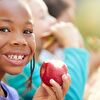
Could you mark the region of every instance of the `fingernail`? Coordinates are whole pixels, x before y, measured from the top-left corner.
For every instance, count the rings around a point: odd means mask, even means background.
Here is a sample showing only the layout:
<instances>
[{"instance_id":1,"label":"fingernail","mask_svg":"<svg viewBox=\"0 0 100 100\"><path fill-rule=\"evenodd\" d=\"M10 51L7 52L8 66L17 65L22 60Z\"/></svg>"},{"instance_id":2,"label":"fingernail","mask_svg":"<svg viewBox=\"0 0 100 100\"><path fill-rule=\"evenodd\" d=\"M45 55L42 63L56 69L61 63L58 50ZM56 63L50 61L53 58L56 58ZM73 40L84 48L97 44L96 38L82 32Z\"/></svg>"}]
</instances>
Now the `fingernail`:
<instances>
[{"instance_id":1,"label":"fingernail","mask_svg":"<svg viewBox=\"0 0 100 100\"><path fill-rule=\"evenodd\" d=\"M44 88L46 86L43 82L42 85Z\"/></svg>"},{"instance_id":2,"label":"fingernail","mask_svg":"<svg viewBox=\"0 0 100 100\"><path fill-rule=\"evenodd\" d=\"M63 79L67 79L67 75L65 74L63 75L62 76Z\"/></svg>"},{"instance_id":3,"label":"fingernail","mask_svg":"<svg viewBox=\"0 0 100 100\"><path fill-rule=\"evenodd\" d=\"M68 80L71 80L71 77L69 73L67 73L67 76Z\"/></svg>"},{"instance_id":4,"label":"fingernail","mask_svg":"<svg viewBox=\"0 0 100 100\"><path fill-rule=\"evenodd\" d=\"M52 79L50 79L50 84L52 84L56 82Z\"/></svg>"}]
</instances>

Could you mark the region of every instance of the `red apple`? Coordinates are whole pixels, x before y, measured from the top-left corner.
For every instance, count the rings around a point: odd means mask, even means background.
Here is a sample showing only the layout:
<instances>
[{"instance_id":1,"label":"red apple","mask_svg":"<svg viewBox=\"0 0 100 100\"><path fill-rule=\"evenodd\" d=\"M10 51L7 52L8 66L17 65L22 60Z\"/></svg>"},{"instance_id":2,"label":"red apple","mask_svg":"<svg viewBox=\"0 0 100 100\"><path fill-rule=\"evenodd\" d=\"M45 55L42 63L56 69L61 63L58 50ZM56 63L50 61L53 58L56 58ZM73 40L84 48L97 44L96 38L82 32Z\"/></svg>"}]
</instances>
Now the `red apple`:
<instances>
[{"instance_id":1,"label":"red apple","mask_svg":"<svg viewBox=\"0 0 100 100\"><path fill-rule=\"evenodd\" d=\"M44 61L41 67L40 72L40 76L42 80L46 85L51 86L50 82L49 84L50 79L54 79L58 84L59 82L59 85L62 85L63 81L62 80L62 76L63 74L67 74L68 70L67 66L63 61L59 60L47 60L45 61Z\"/></svg>"}]
</instances>

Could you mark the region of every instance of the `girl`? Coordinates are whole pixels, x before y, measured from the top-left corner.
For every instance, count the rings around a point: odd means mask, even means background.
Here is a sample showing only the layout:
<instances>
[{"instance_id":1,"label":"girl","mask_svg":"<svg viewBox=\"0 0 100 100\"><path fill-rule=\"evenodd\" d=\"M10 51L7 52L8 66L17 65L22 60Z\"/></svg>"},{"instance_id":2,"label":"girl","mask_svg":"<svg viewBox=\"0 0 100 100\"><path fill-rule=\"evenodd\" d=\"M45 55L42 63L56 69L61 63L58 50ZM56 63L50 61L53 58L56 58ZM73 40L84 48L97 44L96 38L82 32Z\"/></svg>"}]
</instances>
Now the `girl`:
<instances>
[{"instance_id":1,"label":"girl","mask_svg":"<svg viewBox=\"0 0 100 100\"><path fill-rule=\"evenodd\" d=\"M31 60L34 55L36 46L35 45L35 39L33 31L33 23L31 13L27 5L21 0L0 0L0 80L2 80L3 77L5 73L14 74L12 75L18 74L22 72L24 66ZM70 79L66 79L69 78L65 75L64 74L62 78L63 80L63 85L62 87L57 84L54 80L50 80L50 82L53 87L53 89L43 84L39 87L33 99L36 100L45 100L43 99L47 98L47 100L62 100L69 86ZM1 81L0 81L0 100L18 100L19 98L17 92L12 88L8 86ZM35 66L31 66L31 75L29 79L33 78L32 77L33 67ZM19 83L22 80L18 80ZM66 86L67 84L67 88Z\"/></svg>"}]
</instances>

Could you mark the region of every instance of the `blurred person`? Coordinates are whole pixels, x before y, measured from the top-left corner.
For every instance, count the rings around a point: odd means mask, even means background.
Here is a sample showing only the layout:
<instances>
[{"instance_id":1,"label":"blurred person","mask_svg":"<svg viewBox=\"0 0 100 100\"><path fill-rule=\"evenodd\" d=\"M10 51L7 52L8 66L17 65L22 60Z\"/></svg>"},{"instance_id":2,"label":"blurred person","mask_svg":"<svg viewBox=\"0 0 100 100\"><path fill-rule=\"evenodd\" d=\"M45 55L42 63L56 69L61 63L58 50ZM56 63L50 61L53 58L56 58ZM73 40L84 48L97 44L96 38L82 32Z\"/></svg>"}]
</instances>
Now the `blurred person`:
<instances>
[{"instance_id":1,"label":"blurred person","mask_svg":"<svg viewBox=\"0 0 100 100\"><path fill-rule=\"evenodd\" d=\"M63 22L61 21L66 22L72 22L70 23L75 24L75 20L76 6L76 1L74 0L43 0L46 4L48 8L48 10L51 16L54 16L57 20L59 22ZM80 44L83 45L84 45L83 38L81 37L81 33L80 33L78 28L75 26L76 30L79 32L80 38ZM59 46L57 50L56 48L56 55L59 56L61 54L62 55L62 50ZM63 56L61 56L59 57L63 58Z\"/></svg>"},{"instance_id":2,"label":"blurred person","mask_svg":"<svg viewBox=\"0 0 100 100\"><path fill-rule=\"evenodd\" d=\"M50 58L55 58L55 56L58 60L58 57L56 57L55 52L54 52L58 46L58 43L62 48L63 52L63 60L61 57L60 59L64 61L68 66L69 73L71 77L72 81L69 91L66 93L65 100L67 99L72 100L81 100L83 97L84 88L86 81L87 73L88 55L87 51L84 48L83 44L81 44L81 37L79 34L79 32L75 26L71 23L57 23L55 19L51 16L48 13L47 7L46 6L42 0L28 0L28 2L33 14L33 17L35 17L35 21L34 30L36 36L37 48L38 53L36 57L36 66L34 70L34 74L32 78L34 80L32 84L32 89L29 91L24 95L22 95L24 90L25 90L25 85L26 87L25 81L29 75L30 72L28 71L30 63L26 66L25 67L22 73L19 75L12 77L8 75L6 77L6 82L10 85L14 87L18 92L21 98L22 99L26 100L30 99L31 100L32 98L32 97L41 83L40 74L41 73L39 73L42 62L46 59ZM42 41L44 37L47 37L44 35L49 35L47 34L53 35L56 39L53 44L53 49L51 45L47 48L43 48L42 45L43 47ZM18 85L16 85L12 84L17 81L15 80L22 80L16 84ZM57 40L57 43L54 43L56 42ZM78 82L77 80L78 78Z\"/></svg>"},{"instance_id":3,"label":"blurred person","mask_svg":"<svg viewBox=\"0 0 100 100\"><path fill-rule=\"evenodd\" d=\"M82 5L80 4L81 7L78 11L78 8L76 8L76 5L78 1L72 0L44 0L44 1L48 7L48 10L50 14L58 19L58 21L74 22L75 22L76 12L77 9L77 12L79 20L82 18L82 20L80 21L76 21L76 25L79 22L83 23L79 26L80 25L77 25L81 31L82 28L80 27L84 26L86 28L84 33L84 29L82 32L83 32L82 35L85 36L85 44L89 49L92 48L93 50L97 48L98 50L100 43L100 38L99 33L97 36L92 34L94 33L93 32L93 31L97 31L98 29L97 24L99 27L99 23L97 23L99 20L99 10L98 10L99 8L94 9L94 8L97 5L98 8L99 1L98 0L94 1L93 1L89 4L90 1L86 2L87 1L81 2L83 3ZM89 67L88 72L88 77L91 77L92 73L94 73L96 70L100 65L100 60L99 62L100 55L100 51L95 52L91 50L90 52L91 52ZM89 38L89 33L91 32L91 33L93 36ZM82 15L84 12L84 17L83 19ZM84 23L88 22L87 25ZM97 30L93 30L95 29L95 26ZM93 10L90 11L90 9L93 9ZM89 29L90 29L90 31L88 34ZM94 32L96 35L97 33ZM94 15L93 13L94 10ZM79 15L78 13L79 11ZM83 8L83 11L82 10Z\"/></svg>"},{"instance_id":4,"label":"blurred person","mask_svg":"<svg viewBox=\"0 0 100 100\"><path fill-rule=\"evenodd\" d=\"M73 22L74 24L75 20L76 7L76 3L75 0L44 0L44 1L46 4L48 8L48 10L50 14L51 15L55 17L55 19L56 17L58 21Z\"/></svg>"}]
</instances>

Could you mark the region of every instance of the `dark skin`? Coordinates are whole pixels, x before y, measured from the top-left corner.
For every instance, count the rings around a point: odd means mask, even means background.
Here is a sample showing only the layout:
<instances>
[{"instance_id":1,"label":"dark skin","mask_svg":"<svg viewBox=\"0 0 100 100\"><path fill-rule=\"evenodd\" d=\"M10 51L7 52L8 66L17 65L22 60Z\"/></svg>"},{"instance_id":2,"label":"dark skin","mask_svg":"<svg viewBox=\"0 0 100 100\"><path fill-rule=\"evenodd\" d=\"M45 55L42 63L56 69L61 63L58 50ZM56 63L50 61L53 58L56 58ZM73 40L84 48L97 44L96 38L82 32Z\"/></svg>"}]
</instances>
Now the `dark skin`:
<instances>
[{"instance_id":1,"label":"dark skin","mask_svg":"<svg viewBox=\"0 0 100 100\"><path fill-rule=\"evenodd\" d=\"M35 37L33 31L33 22L31 14L24 4L18 0L11 0L11 2L8 1L10 0L3 0L1 1L0 2L0 80L2 79L5 73L14 74L22 73L21 72L22 70L25 65L30 61L34 54L35 50ZM1 94L2 95L4 95L3 91ZM4 90L0 87L0 88L2 91Z\"/></svg>"},{"instance_id":2,"label":"dark skin","mask_svg":"<svg viewBox=\"0 0 100 100\"><path fill-rule=\"evenodd\" d=\"M18 1L15 2L12 0L12 7L11 4L9 2L9 0L4 0L0 2L0 71L2 74L0 72L0 75L1 79L4 73L7 72L11 74L17 74L21 72L23 68L31 59L34 54L35 48L35 39L33 31L33 24L30 13L29 14L28 9L24 10L25 8L25 6L19 6L21 5L20 1L18 4ZM23 60L18 60L18 63L14 58L13 60L14 56L16 59L16 55L20 59L21 56ZM11 56L12 54L12 58ZM11 59L8 59L9 58Z\"/></svg>"}]
</instances>

